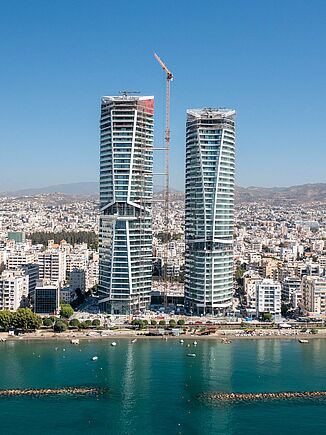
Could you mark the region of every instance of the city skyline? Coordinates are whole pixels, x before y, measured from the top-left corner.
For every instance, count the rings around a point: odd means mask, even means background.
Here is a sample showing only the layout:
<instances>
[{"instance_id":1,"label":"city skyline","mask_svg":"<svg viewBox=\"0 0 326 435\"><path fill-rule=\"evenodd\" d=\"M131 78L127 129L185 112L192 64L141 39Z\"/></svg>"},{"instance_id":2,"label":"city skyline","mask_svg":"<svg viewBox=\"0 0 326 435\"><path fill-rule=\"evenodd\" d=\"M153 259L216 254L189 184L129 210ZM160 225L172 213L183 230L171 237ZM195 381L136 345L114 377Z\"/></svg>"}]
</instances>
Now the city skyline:
<instances>
[{"instance_id":1,"label":"city skyline","mask_svg":"<svg viewBox=\"0 0 326 435\"><path fill-rule=\"evenodd\" d=\"M283 186L324 181L323 162L324 144L323 114L325 110L324 86L325 68L325 31L322 21L326 7L322 1L314 1L314 8L300 0L261 5L259 1L235 2L230 10L229 2L209 3L209 11L197 4L190 8L183 0L174 5L174 15L166 13L165 2L157 2L147 9L147 0L139 10L133 4L126 10L119 5L97 0L97 8L82 0L77 10L70 2L42 5L41 1L34 0L27 4L21 1L3 4L0 24L2 39L6 44L1 47L3 61L6 66L0 73L2 91L0 144L3 170L0 176L1 192L20 188L83 181L97 179L98 171L98 109L101 95L114 94L125 89L155 96L157 103L155 144L159 146L163 141L164 87L152 53L157 50L172 67L175 75L171 104L171 185L181 191L184 184L184 173L178 169L184 166L185 145L184 124L186 108L234 106L238 114L237 161L236 185ZM122 16L134 38L119 32L117 16ZM232 33L228 21L218 18L232 13ZM304 158L307 147L315 158L310 161ZM196 31L191 24L196 16L204 16L204 20L196 21ZM119 44L106 44L116 38ZM147 26L138 26L137 18ZM307 129L305 125L314 125L313 130ZM266 172L266 156L270 168ZM151 40L146 37L150 32Z\"/></svg>"}]
</instances>

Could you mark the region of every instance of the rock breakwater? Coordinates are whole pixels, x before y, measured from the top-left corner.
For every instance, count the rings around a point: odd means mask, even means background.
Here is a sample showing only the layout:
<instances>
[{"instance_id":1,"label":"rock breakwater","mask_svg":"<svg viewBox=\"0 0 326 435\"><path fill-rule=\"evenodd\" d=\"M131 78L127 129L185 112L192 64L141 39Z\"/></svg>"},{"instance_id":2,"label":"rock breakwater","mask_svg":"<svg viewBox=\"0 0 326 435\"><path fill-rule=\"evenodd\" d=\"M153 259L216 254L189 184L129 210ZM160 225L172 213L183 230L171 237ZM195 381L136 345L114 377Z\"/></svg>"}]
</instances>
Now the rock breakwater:
<instances>
[{"instance_id":1,"label":"rock breakwater","mask_svg":"<svg viewBox=\"0 0 326 435\"><path fill-rule=\"evenodd\" d=\"M241 402L250 401L281 400L302 399L311 398L309 399L318 398L326 398L326 391L313 391L293 392L275 392L253 393L219 393L221 392L213 393L203 393L199 395L199 398L210 402L234 402L239 401Z\"/></svg>"},{"instance_id":2,"label":"rock breakwater","mask_svg":"<svg viewBox=\"0 0 326 435\"><path fill-rule=\"evenodd\" d=\"M103 394L108 389L93 387L67 387L63 388L31 389L6 389L0 390L0 397L25 396L39 396L62 395L76 395L80 396L96 394Z\"/></svg>"}]
</instances>

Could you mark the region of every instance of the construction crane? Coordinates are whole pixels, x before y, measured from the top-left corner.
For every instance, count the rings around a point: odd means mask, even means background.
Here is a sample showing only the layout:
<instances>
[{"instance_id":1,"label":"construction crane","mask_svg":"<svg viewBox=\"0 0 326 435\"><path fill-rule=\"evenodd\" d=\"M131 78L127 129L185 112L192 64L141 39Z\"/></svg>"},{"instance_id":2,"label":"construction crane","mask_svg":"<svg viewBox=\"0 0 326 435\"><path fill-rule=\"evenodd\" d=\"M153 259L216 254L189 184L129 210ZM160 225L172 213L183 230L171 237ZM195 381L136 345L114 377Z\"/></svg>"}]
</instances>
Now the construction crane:
<instances>
[{"instance_id":1,"label":"construction crane","mask_svg":"<svg viewBox=\"0 0 326 435\"><path fill-rule=\"evenodd\" d=\"M169 222L169 204L170 200L169 193L169 165L170 143L170 83L173 79L173 75L166 65L158 55L154 52L154 56L166 74L166 101L165 124L165 142L163 150L165 151L165 170L164 177L165 175L164 192L164 222L165 230L168 234ZM165 264L163 269L164 291L164 307L167 308L167 304L168 290L169 286L167 272L168 246L168 238L166 237L164 241L164 250Z\"/></svg>"}]
</instances>

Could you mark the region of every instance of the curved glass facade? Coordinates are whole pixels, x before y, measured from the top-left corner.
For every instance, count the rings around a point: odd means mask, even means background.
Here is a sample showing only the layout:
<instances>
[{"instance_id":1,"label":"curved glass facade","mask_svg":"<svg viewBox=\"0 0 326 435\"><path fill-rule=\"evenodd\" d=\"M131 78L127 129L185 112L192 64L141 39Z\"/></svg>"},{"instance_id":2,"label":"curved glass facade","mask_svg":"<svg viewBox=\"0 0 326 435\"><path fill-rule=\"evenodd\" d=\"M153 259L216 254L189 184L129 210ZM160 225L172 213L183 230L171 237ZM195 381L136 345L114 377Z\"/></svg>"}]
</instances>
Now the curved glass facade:
<instances>
[{"instance_id":1,"label":"curved glass facade","mask_svg":"<svg viewBox=\"0 0 326 435\"><path fill-rule=\"evenodd\" d=\"M185 304L187 309L197 314L216 313L224 312L232 303L233 285L233 231L234 197L235 151L235 111L226 109L189 109L187 113L186 140L186 187L185 224L186 251L185 266Z\"/></svg>"},{"instance_id":2,"label":"curved glass facade","mask_svg":"<svg viewBox=\"0 0 326 435\"><path fill-rule=\"evenodd\" d=\"M129 314L147 308L150 302L152 266L152 233L151 229L152 219L151 209L153 176L152 172L153 160L153 129L154 97L119 96L117 97L103 97L101 107L100 189L100 232L99 243L100 261L99 280L100 306L102 310L115 314Z\"/></svg>"}]
</instances>

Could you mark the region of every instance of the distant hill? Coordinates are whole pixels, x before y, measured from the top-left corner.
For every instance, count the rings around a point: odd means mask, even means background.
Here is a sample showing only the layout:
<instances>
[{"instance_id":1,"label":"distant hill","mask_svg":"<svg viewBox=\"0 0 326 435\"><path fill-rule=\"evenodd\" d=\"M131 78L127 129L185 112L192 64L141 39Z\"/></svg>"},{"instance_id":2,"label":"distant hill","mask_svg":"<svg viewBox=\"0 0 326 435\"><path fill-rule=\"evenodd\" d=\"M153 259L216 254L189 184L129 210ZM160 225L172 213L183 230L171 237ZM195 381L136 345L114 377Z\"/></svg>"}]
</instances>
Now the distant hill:
<instances>
[{"instance_id":1,"label":"distant hill","mask_svg":"<svg viewBox=\"0 0 326 435\"><path fill-rule=\"evenodd\" d=\"M57 193L61 193L67 195L81 195L86 196L99 194L99 182L79 182L77 183L71 183L54 185L38 188L32 188L22 189L17 191L3 192L4 193L11 196L27 196L43 194ZM163 186L154 186L154 193L163 191ZM171 192L179 192L172 188L171 188Z\"/></svg>"},{"instance_id":2,"label":"distant hill","mask_svg":"<svg viewBox=\"0 0 326 435\"><path fill-rule=\"evenodd\" d=\"M235 197L236 203L267 201L292 201L297 202L320 201L326 201L326 183L316 183L314 184L307 184L288 187L274 187L270 188L258 187L245 187L236 186L235 193ZM6 192L6 195L19 196L27 196L43 194L58 193L69 195L97 196L99 192L99 186L98 182L81 182L55 185L39 188L22 189L18 191L10 192ZM154 193L162 192L163 187L159 186L154 186ZM172 188L171 191L177 193L178 191Z\"/></svg>"},{"instance_id":3,"label":"distant hill","mask_svg":"<svg viewBox=\"0 0 326 435\"><path fill-rule=\"evenodd\" d=\"M317 183L313 184L308 184L285 187L274 187L270 188L256 187L251 187L245 188L238 186L236 187L235 198L236 202L240 203L245 202L274 201L287 201L298 202L321 201L326 201L326 183Z\"/></svg>"},{"instance_id":4,"label":"distant hill","mask_svg":"<svg viewBox=\"0 0 326 435\"><path fill-rule=\"evenodd\" d=\"M98 182L79 182L77 183L61 184L48 186L39 188L30 188L6 193L13 196L19 196L44 194L53 193L62 193L68 195L98 195L99 186Z\"/></svg>"}]
</instances>

